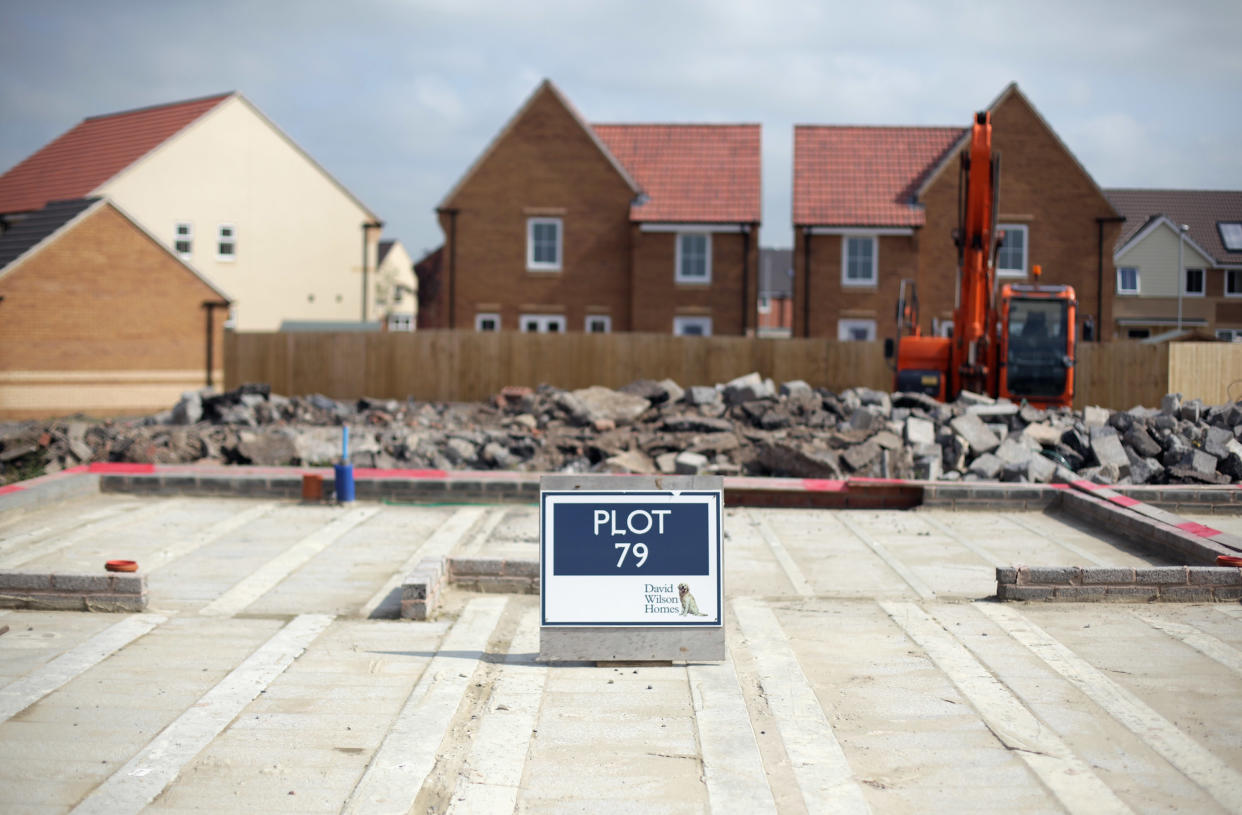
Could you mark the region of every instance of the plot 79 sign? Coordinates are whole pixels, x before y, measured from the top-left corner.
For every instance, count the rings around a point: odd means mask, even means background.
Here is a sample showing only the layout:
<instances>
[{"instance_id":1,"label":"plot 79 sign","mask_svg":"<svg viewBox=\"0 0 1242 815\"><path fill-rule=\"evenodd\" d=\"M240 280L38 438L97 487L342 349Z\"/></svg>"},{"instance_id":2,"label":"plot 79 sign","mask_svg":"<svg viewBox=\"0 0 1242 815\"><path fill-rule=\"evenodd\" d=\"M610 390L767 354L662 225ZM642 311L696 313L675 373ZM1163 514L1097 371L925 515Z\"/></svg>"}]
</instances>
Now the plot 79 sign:
<instances>
[{"instance_id":1,"label":"plot 79 sign","mask_svg":"<svg viewBox=\"0 0 1242 815\"><path fill-rule=\"evenodd\" d=\"M602 500L589 504L558 504L554 510L558 540L552 563L554 575L615 575L688 576L708 574L708 550L704 538L708 522L709 505L702 503L685 504L616 502Z\"/></svg>"},{"instance_id":2,"label":"plot 79 sign","mask_svg":"<svg viewBox=\"0 0 1242 815\"><path fill-rule=\"evenodd\" d=\"M544 625L669 625L688 626L721 625L722 600L720 533L722 497L720 490L670 491L648 490L593 492L575 490L541 492L541 587Z\"/></svg>"}]
</instances>

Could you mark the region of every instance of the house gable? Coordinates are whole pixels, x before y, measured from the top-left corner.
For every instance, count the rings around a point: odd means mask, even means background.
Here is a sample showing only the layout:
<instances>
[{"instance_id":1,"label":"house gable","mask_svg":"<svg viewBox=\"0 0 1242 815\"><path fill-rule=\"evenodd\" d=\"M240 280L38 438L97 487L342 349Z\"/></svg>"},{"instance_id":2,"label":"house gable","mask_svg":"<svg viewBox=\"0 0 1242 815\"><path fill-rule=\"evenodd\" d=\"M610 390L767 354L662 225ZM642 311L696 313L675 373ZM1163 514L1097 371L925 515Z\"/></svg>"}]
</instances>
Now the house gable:
<instances>
[{"instance_id":1,"label":"house gable","mask_svg":"<svg viewBox=\"0 0 1242 815\"><path fill-rule=\"evenodd\" d=\"M1242 251L1232 251L1225 245L1220 228L1221 223L1242 223L1242 191L1211 190L1111 189L1105 192L1117 210L1127 218L1117 245L1119 252L1137 238L1140 231L1150 226L1152 220L1160 216L1166 217L1174 224L1188 226L1187 239L1194 242L1199 250L1213 259L1210 265L1225 268L1236 268L1242 265Z\"/></svg>"},{"instance_id":2,"label":"house gable","mask_svg":"<svg viewBox=\"0 0 1242 815\"><path fill-rule=\"evenodd\" d=\"M552 112L559 107L562 115L576 127L634 195L642 192L638 184L551 80L544 79L502 128L444 198L437 208L443 210L455 209L460 196L484 167L497 161L496 153L512 140L516 131L532 127L529 121L533 116L537 121L536 127L553 127L561 140L568 136L564 121L553 124L549 119L559 118Z\"/></svg>"}]
</instances>

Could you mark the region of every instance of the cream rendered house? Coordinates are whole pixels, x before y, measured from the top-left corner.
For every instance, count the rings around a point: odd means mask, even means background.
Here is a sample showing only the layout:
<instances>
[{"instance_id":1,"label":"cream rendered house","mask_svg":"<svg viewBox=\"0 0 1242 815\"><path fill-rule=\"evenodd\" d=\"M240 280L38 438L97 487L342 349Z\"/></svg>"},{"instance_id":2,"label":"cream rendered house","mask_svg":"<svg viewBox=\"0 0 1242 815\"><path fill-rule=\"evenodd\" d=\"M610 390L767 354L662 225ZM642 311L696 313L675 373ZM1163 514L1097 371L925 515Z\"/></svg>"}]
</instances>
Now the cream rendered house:
<instances>
[{"instance_id":1,"label":"cream rendered house","mask_svg":"<svg viewBox=\"0 0 1242 815\"><path fill-rule=\"evenodd\" d=\"M380 241L375 279L375 308L377 316L387 331L414 331L417 325L418 307L418 285L412 260L399 240Z\"/></svg>"},{"instance_id":2,"label":"cream rendered house","mask_svg":"<svg viewBox=\"0 0 1242 815\"><path fill-rule=\"evenodd\" d=\"M382 226L376 215L313 160L240 93L229 94L89 118L0 177L0 216L11 222L53 200L84 196L108 198L232 298L231 325L239 330L275 330L288 321L331 323L376 320L376 253Z\"/></svg>"},{"instance_id":3,"label":"cream rendered house","mask_svg":"<svg viewBox=\"0 0 1242 815\"><path fill-rule=\"evenodd\" d=\"M1113 255L1116 274L1112 311L1118 339L1143 339L1178 327L1179 315L1182 328L1212 332L1226 340L1242 339L1242 192L1177 190L1109 190L1106 195L1126 220Z\"/></svg>"}]
</instances>

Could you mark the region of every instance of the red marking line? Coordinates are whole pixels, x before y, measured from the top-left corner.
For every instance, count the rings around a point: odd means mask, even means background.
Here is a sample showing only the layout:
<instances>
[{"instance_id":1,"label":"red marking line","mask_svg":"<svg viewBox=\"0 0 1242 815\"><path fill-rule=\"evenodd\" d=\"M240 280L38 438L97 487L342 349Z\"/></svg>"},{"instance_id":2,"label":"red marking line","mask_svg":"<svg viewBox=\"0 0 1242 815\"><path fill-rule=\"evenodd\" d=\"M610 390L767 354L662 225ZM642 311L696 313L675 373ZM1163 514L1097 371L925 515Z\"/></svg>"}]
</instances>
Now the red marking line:
<instances>
[{"instance_id":1,"label":"red marking line","mask_svg":"<svg viewBox=\"0 0 1242 815\"><path fill-rule=\"evenodd\" d=\"M0 487L0 495L4 495L26 490L26 487L19 483L17 484L11 484L6 486Z\"/></svg>"},{"instance_id":2,"label":"red marking line","mask_svg":"<svg viewBox=\"0 0 1242 815\"><path fill-rule=\"evenodd\" d=\"M1117 494L1108 497L1108 500L1116 504L1126 507L1131 507L1142 504L1143 502L1128 496Z\"/></svg>"},{"instance_id":3,"label":"red marking line","mask_svg":"<svg viewBox=\"0 0 1242 815\"><path fill-rule=\"evenodd\" d=\"M1072 485L1077 488L1089 491L1097 491L1105 488L1104 486L1084 479L1080 479L1072 482Z\"/></svg>"},{"instance_id":4,"label":"red marking line","mask_svg":"<svg viewBox=\"0 0 1242 815\"><path fill-rule=\"evenodd\" d=\"M368 468L356 468L354 472L356 478L376 479L443 479L448 477L448 473L442 470L432 469L390 469Z\"/></svg>"},{"instance_id":5,"label":"red marking line","mask_svg":"<svg viewBox=\"0 0 1242 815\"><path fill-rule=\"evenodd\" d=\"M843 480L827 479L803 479L801 483L803 488L808 491L816 491L839 492L844 491L847 483Z\"/></svg>"},{"instance_id":6,"label":"red marking line","mask_svg":"<svg viewBox=\"0 0 1242 815\"><path fill-rule=\"evenodd\" d=\"M1221 534L1221 531L1195 522L1187 522L1175 525L1177 528L1192 534L1204 537L1210 537Z\"/></svg>"},{"instance_id":7,"label":"red marking line","mask_svg":"<svg viewBox=\"0 0 1242 815\"><path fill-rule=\"evenodd\" d=\"M139 474L154 474L156 470L156 465L149 463L100 462L89 464L89 473L124 474L134 475Z\"/></svg>"}]
</instances>

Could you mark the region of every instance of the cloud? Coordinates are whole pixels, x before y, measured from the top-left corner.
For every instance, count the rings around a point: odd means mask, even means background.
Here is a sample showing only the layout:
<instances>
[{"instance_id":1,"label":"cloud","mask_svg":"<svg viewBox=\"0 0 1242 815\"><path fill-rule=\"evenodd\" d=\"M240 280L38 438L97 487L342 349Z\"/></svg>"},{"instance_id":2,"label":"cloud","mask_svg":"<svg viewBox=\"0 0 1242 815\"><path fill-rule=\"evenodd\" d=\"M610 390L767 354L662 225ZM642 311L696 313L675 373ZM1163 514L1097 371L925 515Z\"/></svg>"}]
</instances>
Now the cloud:
<instances>
[{"instance_id":1,"label":"cloud","mask_svg":"<svg viewBox=\"0 0 1242 815\"><path fill-rule=\"evenodd\" d=\"M847 4L805 0L666 0L662 2L547 0L386 0L216 1L211 4L116 0L108 4L22 3L6 8L0 91L0 168L7 168L87 115L234 89L242 91L329 171L388 222L386 232L418 251L442 240L432 209L543 77L553 78L585 116L594 121L742 121L763 123L765 242L788 243L793 123L962 124L1015 79L1097 180L1107 186L1204 186L1242 188L1236 134L1242 131L1242 113L1231 102L1242 94L1242 50L1235 46L1242 6L1221 0L1169 4L1146 0L1049 0L1045 3L893 0Z\"/></svg>"}]
</instances>

